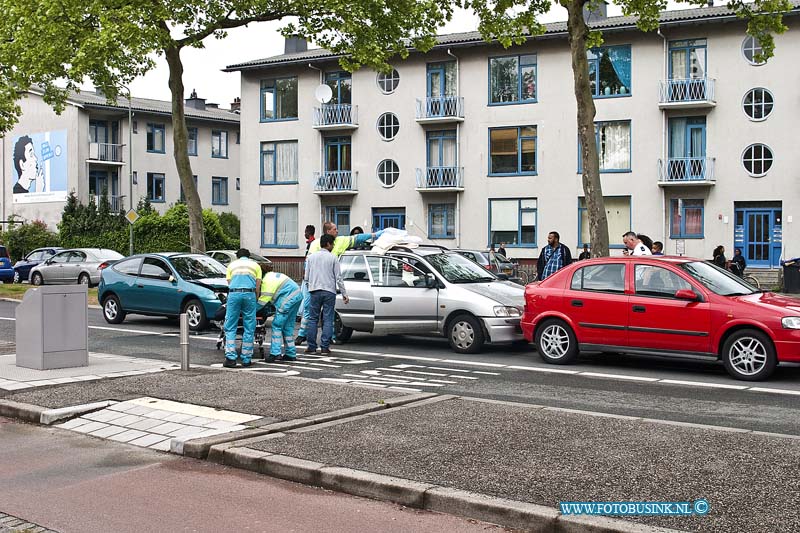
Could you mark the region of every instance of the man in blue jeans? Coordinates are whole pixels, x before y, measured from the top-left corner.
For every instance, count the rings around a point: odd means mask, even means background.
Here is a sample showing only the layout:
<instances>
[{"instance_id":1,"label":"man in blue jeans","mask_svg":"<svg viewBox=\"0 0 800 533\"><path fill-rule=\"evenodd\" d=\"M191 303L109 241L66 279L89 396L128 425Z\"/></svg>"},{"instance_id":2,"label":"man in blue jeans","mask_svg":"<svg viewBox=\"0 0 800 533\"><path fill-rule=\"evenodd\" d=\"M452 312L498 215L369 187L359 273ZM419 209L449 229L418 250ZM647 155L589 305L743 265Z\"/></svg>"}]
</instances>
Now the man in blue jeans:
<instances>
[{"instance_id":1,"label":"man in blue jeans","mask_svg":"<svg viewBox=\"0 0 800 533\"><path fill-rule=\"evenodd\" d=\"M334 236L326 234L319 239L320 251L309 256L307 260L304 280L307 284L311 299L307 331L307 345L306 354L314 354L317 350L317 333L320 314L322 314L322 333L320 346L322 354L330 354L330 343L333 336L333 326L337 287L341 293L345 304L350 303L341 275L338 258L332 252L334 245Z\"/></svg>"}]
</instances>

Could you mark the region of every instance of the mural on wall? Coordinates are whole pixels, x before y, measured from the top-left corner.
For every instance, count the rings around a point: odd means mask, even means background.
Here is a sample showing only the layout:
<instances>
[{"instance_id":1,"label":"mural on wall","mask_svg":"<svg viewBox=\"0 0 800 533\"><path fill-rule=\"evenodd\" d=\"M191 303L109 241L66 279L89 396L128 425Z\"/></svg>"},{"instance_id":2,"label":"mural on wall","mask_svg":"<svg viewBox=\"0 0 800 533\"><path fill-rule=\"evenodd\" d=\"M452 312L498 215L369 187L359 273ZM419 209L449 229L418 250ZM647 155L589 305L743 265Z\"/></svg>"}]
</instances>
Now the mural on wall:
<instances>
[{"instance_id":1,"label":"mural on wall","mask_svg":"<svg viewBox=\"0 0 800 533\"><path fill-rule=\"evenodd\" d=\"M13 182L13 203L33 203L65 201L67 196L67 130L54 131L23 135L13 139L13 170L11 174Z\"/></svg>"}]
</instances>

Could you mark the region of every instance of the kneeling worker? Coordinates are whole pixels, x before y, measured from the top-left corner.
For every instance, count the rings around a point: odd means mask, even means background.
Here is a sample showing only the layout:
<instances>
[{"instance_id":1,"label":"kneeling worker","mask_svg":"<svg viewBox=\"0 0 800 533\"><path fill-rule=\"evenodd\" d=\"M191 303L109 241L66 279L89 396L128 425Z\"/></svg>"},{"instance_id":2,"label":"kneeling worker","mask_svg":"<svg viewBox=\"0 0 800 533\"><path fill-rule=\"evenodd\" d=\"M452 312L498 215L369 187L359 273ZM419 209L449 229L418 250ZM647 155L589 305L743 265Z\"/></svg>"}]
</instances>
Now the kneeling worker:
<instances>
[{"instance_id":1,"label":"kneeling worker","mask_svg":"<svg viewBox=\"0 0 800 533\"><path fill-rule=\"evenodd\" d=\"M260 308L272 302L277 311L273 318L271 334L270 354L266 361L273 362L281 355L282 346L285 341L285 352L283 360L291 362L296 360L296 349L294 335L295 318L302 302L302 295L299 285L289 277L284 274L275 272L268 272L263 278L261 285L261 296L258 301Z\"/></svg>"}]
</instances>

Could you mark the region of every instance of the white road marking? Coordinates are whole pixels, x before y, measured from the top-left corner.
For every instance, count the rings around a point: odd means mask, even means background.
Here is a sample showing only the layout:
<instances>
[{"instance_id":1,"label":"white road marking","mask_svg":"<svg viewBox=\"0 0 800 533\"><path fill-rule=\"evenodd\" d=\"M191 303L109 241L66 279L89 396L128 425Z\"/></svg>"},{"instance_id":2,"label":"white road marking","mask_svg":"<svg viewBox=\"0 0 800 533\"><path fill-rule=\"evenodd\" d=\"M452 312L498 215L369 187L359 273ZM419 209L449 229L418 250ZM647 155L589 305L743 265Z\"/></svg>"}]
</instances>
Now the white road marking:
<instances>
[{"instance_id":1,"label":"white road marking","mask_svg":"<svg viewBox=\"0 0 800 533\"><path fill-rule=\"evenodd\" d=\"M655 382L660 380L657 378L653 378L637 376L616 374L611 374L591 372L579 372L579 375L584 376L597 377L636 381Z\"/></svg>"},{"instance_id":2,"label":"white road marking","mask_svg":"<svg viewBox=\"0 0 800 533\"><path fill-rule=\"evenodd\" d=\"M440 367L439 367L427 367L433 370L441 370L449 372L459 372L468 373L472 371L465 369L444 368ZM396 367L399 365L392 365Z\"/></svg>"},{"instance_id":3,"label":"white road marking","mask_svg":"<svg viewBox=\"0 0 800 533\"><path fill-rule=\"evenodd\" d=\"M502 364L471 361L454 360L448 359L442 360L437 360L443 363L449 363L466 365L487 367L502 368L508 366Z\"/></svg>"},{"instance_id":4,"label":"white road marking","mask_svg":"<svg viewBox=\"0 0 800 533\"><path fill-rule=\"evenodd\" d=\"M745 386L724 384L720 384L701 382L679 380L663 379L658 381L660 383L674 384L681 385L688 385L701 387L716 388L739 390L745 390L750 387Z\"/></svg>"},{"instance_id":5,"label":"white road marking","mask_svg":"<svg viewBox=\"0 0 800 533\"><path fill-rule=\"evenodd\" d=\"M568 370L555 368L541 367L514 366L509 366L508 368L516 370L525 370L530 371L550 373L569 374L578 374L580 371L572 370Z\"/></svg>"},{"instance_id":6,"label":"white road marking","mask_svg":"<svg viewBox=\"0 0 800 533\"><path fill-rule=\"evenodd\" d=\"M496 376L500 375L499 373L480 371L474 371L472 372L476 374L487 375L492 375Z\"/></svg>"},{"instance_id":7,"label":"white road marking","mask_svg":"<svg viewBox=\"0 0 800 533\"><path fill-rule=\"evenodd\" d=\"M476 380L478 380L478 378L474 377L458 375L448 375L448 377L456 379Z\"/></svg>"},{"instance_id":8,"label":"white road marking","mask_svg":"<svg viewBox=\"0 0 800 533\"><path fill-rule=\"evenodd\" d=\"M792 390L779 389L775 389L756 387L752 387L748 390L755 392L763 392L779 394L800 395L800 391Z\"/></svg>"}]
</instances>

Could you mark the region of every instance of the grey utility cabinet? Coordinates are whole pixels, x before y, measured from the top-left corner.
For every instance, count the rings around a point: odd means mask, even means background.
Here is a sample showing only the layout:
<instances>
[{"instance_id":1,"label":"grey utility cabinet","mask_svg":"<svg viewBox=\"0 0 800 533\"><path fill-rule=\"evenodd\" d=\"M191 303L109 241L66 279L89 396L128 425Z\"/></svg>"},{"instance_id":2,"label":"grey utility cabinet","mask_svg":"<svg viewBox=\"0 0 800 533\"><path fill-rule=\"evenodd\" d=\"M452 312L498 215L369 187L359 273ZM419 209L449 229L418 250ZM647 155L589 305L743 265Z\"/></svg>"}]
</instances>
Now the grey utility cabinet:
<instances>
[{"instance_id":1,"label":"grey utility cabinet","mask_svg":"<svg viewBox=\"0 0 800 533\"><path fill-rule=\"evenodd\" d=\"M66 285L64 286L42 286L30 289L25 294L23 300L16 308L16 366L41 370L83 366L88 366L88 287L84 285Z\"/></svg>"}]
</instances>

